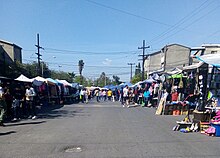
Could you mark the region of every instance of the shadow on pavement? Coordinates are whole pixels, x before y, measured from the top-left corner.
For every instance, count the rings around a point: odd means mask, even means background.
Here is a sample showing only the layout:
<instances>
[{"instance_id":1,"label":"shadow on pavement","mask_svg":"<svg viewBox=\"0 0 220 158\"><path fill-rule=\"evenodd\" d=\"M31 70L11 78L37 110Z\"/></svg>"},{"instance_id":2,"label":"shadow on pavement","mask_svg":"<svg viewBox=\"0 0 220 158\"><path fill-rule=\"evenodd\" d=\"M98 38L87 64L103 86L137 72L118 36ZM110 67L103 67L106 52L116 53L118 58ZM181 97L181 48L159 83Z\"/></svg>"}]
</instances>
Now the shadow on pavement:
<instances>
[{"instance_id":1,"label":"shadow on pavement","mask_svg":"<svg viewBox=\"0 0 220 158\"><path fill-rule=\"evenodd\" d=\"M34 124L39 124L47 122L45 121L38 121L36 122L29 122L15 123L7 124L6 127L15 126L27 125Z\"/></svg>"},{"instance_id":2,"label":"shadow on pavement","mask_svg":"<svg viewBox=\"0 0 220 158\"><path fill-rule=\"evenodd\" d=\"M15 131L7 131L9 132L0 133L0 136L3 136L11 134L16 133Z\"/></svg>"},{"instance_id":3,"label":"shadow on pavement","mask_svg":"<svg viewBox=\"0 0 220 158\"><path fill-rule=\"evenodd\" d=\"M86 116L86 114L81 111L84 110L79 108L75 109L70 109L72 108L64 109L66 108L62 109L65 106L63 105L49 105L47 106L43 106L38 109L37 115L38 119L49 119L62 118L67 117L82 116Z\"/></svg>"}]
</instances>

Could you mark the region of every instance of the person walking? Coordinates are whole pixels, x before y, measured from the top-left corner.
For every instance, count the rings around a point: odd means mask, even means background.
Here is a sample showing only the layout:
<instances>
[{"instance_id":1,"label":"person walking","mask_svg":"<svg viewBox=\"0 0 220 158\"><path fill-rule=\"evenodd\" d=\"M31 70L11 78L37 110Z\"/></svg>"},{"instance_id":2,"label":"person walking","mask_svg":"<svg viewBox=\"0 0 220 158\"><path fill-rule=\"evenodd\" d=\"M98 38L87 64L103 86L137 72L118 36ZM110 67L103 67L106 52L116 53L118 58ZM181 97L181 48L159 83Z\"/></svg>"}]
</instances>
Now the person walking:
<instances>
[{"instance_id":1,"label":"person walking","mask_svg":"<svg viewBox=\"0 0 220 158\"><path fill-rule=\"evenodd\" d=\"M29 118L35 119L37 118L36 113L36 106L34 100L34 98L36 95L34 88L29 85L28 85L26 89L26 94L25 92L26 99L26 103L27 105Z\"/></svg>"},{"instance_id":2,"label":"person walking","mask_svg":"<svg viewBox=\"0 0 220 158\"><path fill-rule=\"evenodd\" d=\"M142 105L143 99L143 89L141 87L138 91L138 105Z\"/></svg>"},{"instance_id":3,"label":"person walking","mask_svg":"<svg viewBox=\"0 0 220 158\"><path fill-rule=\"evenodd\" d=\"M118 101L120 97L120 95L119 97L120 93L118 89L116 87L115 90L115 101Z\"/></svg>"},{"instance_id":4,"label":"person walking","mask_svg":"<svg viewBox=\"0 0 220 158\"><path fill-rule=\"evenodd\" d=\"M107 92L108 100L111 101L112 93L111 89L110 88Z\"/></svg>"},{"instance_id":5,"label":"person walking","mask_svg":"<svg viewBox=\"0 0 220 158\"><path fill-rule=\"evenodd\" d=\"M123 87L121 87L120 93L120 97L121 105L123 105L124 108L124 102L123 91Z\"/></svg>"},{"instance_id":6,"label":"person walking","mask_svg":"<svg viewBox=\"0 0 220 158\"><path fill-rule=\"evenodd\" d=\"M6 88L4 95L4 97L6 105L6 119L8 120L12 119L13 115L12 117L12 107L13 97L10 92L9 88Z\"/></svg>"},{"instance_id":7,"label":"person walking","mask_svg":"<svg viewBox=\"0 0 220 158\"><path fill-rule=\"evenodd\" d=\"M100 102L99 99L99 92L100 94L99 89L96 89L95 91L96 101L99 102Z\"/></svg>"},{"instance_id":8,"label":"person walking","mask_svg":"<svg viewBox=\"0 0 220 158\"><path fill-rule=\"evenodd\" d=\"M144 97L144 102L143 107L149 107L150 94L150 90L146 88L143 95Z\"/></svg>"},{"instance_id":9,"label":"person walking","mask_svg":"<svg viewBox=\"0 0 220 158\"><path fill-rule=\"evenodd\" d=\"M123 96L125 103L123 106L124 108L125 106L129 108L129 94L128 96L129 90L127 85L123 90Z\"/></svg>"}]
</instances>

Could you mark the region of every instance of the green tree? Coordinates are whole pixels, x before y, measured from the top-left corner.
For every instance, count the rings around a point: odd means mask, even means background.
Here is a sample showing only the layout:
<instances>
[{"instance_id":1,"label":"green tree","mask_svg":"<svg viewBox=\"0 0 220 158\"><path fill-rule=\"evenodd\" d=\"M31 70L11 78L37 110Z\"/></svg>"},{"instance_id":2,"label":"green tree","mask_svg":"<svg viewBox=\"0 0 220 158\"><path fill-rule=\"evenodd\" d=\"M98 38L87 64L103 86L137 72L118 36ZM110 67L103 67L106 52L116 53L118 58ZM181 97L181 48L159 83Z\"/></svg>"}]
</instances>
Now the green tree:
<instances>
[{"instance_id":1,"label":"green tree","mask_svg":"<svg viewBox=\"0 0 220 158\"><path fill-rule=\"evenodd\" d=\"M83 76L75 76L74 81L74 82L79 83L85 87L89 86L87 79ZM81 81L82 79L82 84L80 83Z\"/></svg>"},{"instance_id":2,"label":"green tree","mask_svg":"<svg viewBox=\"0 0 220 158\"><path fill-rule=\"evenodd\" d=\"M94 83L96 86L103 87L106 85L108 85L112 83L112 82L109 77L106 76L105 72L102 72L99 78L94 81Z\"/></svg>"},{"instance_id":3,"label":"green tree","mask_svg":"<svg viewBox=\"0 0 220 158\"><path fill-rule=\"evenodd\" d=\"M137 75L141 73L141 66L139 62L137 66L136 64L135 75Z\"/></svg>"},{"instance_id":4,"label":"green tree","mask_svg":"<svg viewBox=\"0 0 220 158\"><path fill-rule=\"evenodd\" d=\"M140 81L142 81L142 74L140 73L136 75L132 78L132 79L131 83L134 84ZM146 73L144 77L147 78L147 77Z\"/></svg>"},{"instance_id":5,"label":"green tree","mask_svg":"<svg viewBox=\"0 0 220 158\"><path fill-rule=\"evenodd\" d=\"M42 77L46 78L50 78L51 76L51 70L50 70L45 62L41 62L42 73Z\"/></svg>"},{"instance_id":6,"label":"green tree","mask_svg":"<svg viewBox=\"0 0 220 158\"><path fill-rule=\"evenodd\" d=\"M63 71L59 71L51 70L51 78L56 79L60 79L65 80L71 83L75 81L74 80L75 75L72 71L72 73L65 72Z\"/></svg>"},{"instance_id":7,"label":"green tree","mask_svg":"<svg viewBox=\"0 0 220 158\"><path fill-rule=\"evenodd\" d=\"M120 83L120 78L118 76L114 75L113 75L113 82L111 82L115 85L119 85L121 82Z\"/></svg>"}]
</instances>

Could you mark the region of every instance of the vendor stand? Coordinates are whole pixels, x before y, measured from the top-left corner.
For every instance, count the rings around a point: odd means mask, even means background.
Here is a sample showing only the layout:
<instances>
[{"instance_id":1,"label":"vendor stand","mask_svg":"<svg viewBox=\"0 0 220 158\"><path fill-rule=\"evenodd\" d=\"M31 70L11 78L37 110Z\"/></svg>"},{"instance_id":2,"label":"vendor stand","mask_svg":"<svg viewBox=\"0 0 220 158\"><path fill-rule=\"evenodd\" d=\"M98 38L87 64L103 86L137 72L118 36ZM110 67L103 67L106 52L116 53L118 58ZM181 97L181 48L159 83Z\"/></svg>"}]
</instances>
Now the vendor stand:
<instances>
[{"instance_id":1,"label":"vendor stand","mask_svg":"<svg viewBox=\"0 0 220 158\"><path fill-rule=\"evenodd\" d=\"M48 87L49 97L49 102L53 104L60 104L60 100L59 89L58 87L59 83L57 81L50 78L45 79L47 80Z\"/></svg>"},{"instance_id":2,"label":"vendor stand","mask_svg":"<svg viewBox=\"0 0 220 158\"><path fill-rule=\"evenodd\" d=\"M34 83L37 87L37 90L39 94L39 97L44 101L43 104L48 104L46 103L53 104L59 104L59 100L57 91L56 86L56 84L52 81L51 81L39 76L38 76L34 78L33 79L33 85Z\"/></svg>"},{"instance_id":3,"label":"vendor stand","mask_svg":"<svg viewBox=\"0 0 220 158\"><path fill-rule=\"evenodd\" d=\"M63 98L63 102L66 103L72 103L72 99L71 92L72 84L66 81L67 80L62 80L56 79L56 81L63 84L63 91L61 91L61 97Z\"/></svg>"},{"instance_id":4,"label":"vendor stand","mask_svg":"<svg viewBox=\"0 0 220 158\"><path fill-rule=\"evenodd\" d=\"M220 54L207 54L209 55L196 56L196 57L200 62L196 64L191 66L185 67L187 73L193 74L196 79L195 89L199 94L199 100L198 105L196 109L193 113L193 123L199 124L200 132L206 134L210 136L214 135L219 137L220 135L220 108L218 102L220 94L220 82L219 84L220 76L220 70L219 72L220 64Z\"/></svg>"}]
</instances>

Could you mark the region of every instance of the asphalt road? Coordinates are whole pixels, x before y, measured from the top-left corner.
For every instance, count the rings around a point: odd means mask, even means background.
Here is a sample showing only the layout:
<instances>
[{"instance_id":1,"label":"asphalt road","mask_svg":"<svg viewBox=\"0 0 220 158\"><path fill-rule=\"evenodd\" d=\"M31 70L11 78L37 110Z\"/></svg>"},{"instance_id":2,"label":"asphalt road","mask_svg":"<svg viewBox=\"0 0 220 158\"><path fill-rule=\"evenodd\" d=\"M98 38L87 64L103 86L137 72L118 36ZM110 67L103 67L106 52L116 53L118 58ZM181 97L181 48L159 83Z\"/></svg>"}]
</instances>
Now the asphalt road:
<instances>
[{"instance_id":1,"label":"asphalt road","mask_svg":"<svg viewBox=\"0 0 220 158\"><path fill-rule=\"evenodd\" d=\"M177 157L185 158L206 157L208 158L213 157L220 158L220 137L210 137L197 133L182 133L178 131L171 131L177 120L181 120L184 116L155 116L155 109L138 107L124 108L118 103L107 102L103 103L90 102L89 104L78 104L66 105L62 107L56 106L45 109L39 113L39 118L36 120L22 120L18 122L8 123L6 127L0 127L0 158L146 158L150 157L161 158L179 158Z\"/></svg>"}]
</instances>

